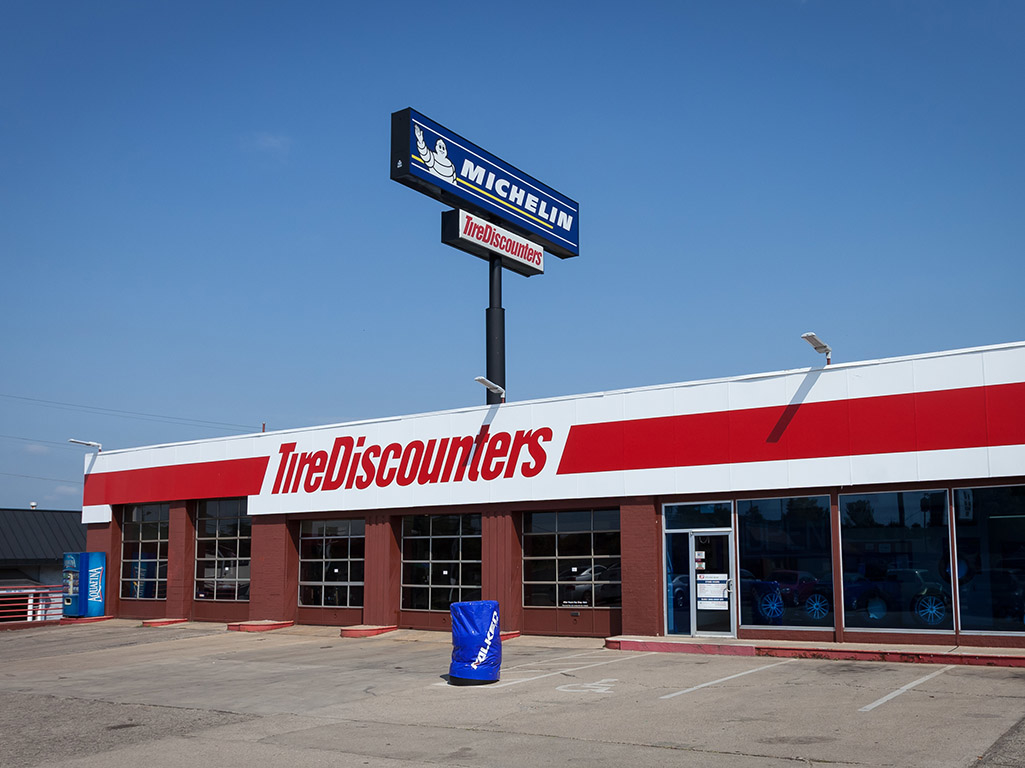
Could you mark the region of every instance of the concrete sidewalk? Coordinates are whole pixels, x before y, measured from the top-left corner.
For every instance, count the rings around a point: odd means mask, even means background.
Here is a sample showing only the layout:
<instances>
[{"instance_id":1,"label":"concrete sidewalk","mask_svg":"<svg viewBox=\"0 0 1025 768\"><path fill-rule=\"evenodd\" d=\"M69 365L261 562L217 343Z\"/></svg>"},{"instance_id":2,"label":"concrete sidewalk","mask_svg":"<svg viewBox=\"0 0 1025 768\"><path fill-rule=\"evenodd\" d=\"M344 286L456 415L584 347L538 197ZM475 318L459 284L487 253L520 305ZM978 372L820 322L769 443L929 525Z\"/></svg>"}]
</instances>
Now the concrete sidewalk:
<instances>
[{"instance_id":1,"label":"concrete sidewalk","mask_svg":"<svg viewBox=\"0 0 1025 768\"><path fill-rule=\"evenodd\" d=\"M833 660L896 662L908 663L1005 667L1025 667L1025 648L981 647L938 645L915 645L852 643L803 642L788 640L750 640L730 638L689 637L666 636L662 637L621 635L607 638L604 646L610 649L649 652L820 659Z\"/></svg>"},{"instance_id":2,"label":"concrete sidewalk","mask_svg":"<svg viewBox=\"0 0 1025 768\"><path fill-rule=\"evenodd\" d=\"M856 661L867 661L1001 667L1025 667L1025 648L968 646L964 645L853 643L805 642L790 640L755 640L719 637L653 636L622 635L604 638L561 637L536 635L521 635L513 637L503 637L503 643L514 642L525 645L540 645L546 647L604 647L611 650L738 656L751 656ZM338 637L338 626L297 625L280 623L280 626L268 626L263 629L276 633ZM410 639L439 642L449 642L449 632L400 629L383 634ZM173 623L179 627L231 629L231 624L177 620ZM141 626L134 620L107 620L122 626ZM163 622L142 621L140 625L157 628L163 626Z\"/></svg>"}]
</instances>

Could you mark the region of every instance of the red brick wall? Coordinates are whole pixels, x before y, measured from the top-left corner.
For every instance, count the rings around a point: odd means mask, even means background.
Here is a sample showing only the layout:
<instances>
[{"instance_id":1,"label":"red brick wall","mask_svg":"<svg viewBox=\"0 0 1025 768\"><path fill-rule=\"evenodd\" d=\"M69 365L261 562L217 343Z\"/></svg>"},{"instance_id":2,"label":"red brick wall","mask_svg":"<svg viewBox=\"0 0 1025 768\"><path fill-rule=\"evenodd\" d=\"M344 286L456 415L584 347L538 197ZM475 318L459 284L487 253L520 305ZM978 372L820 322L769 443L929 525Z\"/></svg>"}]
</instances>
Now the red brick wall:
<instances>
[{"instance_id":1,"label":"red brick wall","mask_svg":"<svg viewBox=\"0 0 1025 768\"><path fill-rule=\"evenodd\" d=\"M620 513L622 568L622 634L651 636L664 635L664 603L661 590L663 561L661 535L661 524L658 506L653 498L621 503Z\"/></svg>"},{"instance_id":2,"label":"red brick wall","mask_svg":"<svg viewBox=\"0 0 1025 768\"><path fill-rule=\"evenodd\" d=\"M295 619L297 604L297 566L296 543L293 539L291 527L283 515L252 516L252 540L250 578L249 620L267 620L286 621Z\"/></svg>"},{"instance_id":3,"label":"red brick wall","mask_svg":"<svg viewBox=\"0 0 1025 768\"><path fill-rule=\"evenodd\" d=\"M482 599L499 601L501 631L522 631L523 619L522 596L522 553L519 529L521 517L517 514L490 512L482 512Z\"/></svg>"},{"instance_id":4,"label":"red brick wall","mask_svg":"<svg viewBox=\"0 0 1025 768\"><path fill-rule=\"evenodd\" d=\"M195 555L195 527L191 509L192 505L186 502L170 502L169 517L167 584L167 596L164 617L171 618L190 618L194 591Z\"/></svg>"},{"instance_id":5,"label":"red brick wall","mask_svg":"<svg viewBox=\"0 0 1025 768\"><path fill-rule=\"evenodd\" d=\"M364 600L363 623L371 625L390 626L399 624L400 579L401 565L400 559L399 518L393 518L386 513L369 513L366 518Z\"/></svg>"},{"instance_id":6,"label":"red brick wall","mask_svg":"<svg viewBox=\"0 0 1025 768\"><path fill-rule=\"evenodd\" d=\"M115 520L110 523L102 524L87 524L86 551L106 553L106 593L104 613L109 616L120 616L120 591L121 529L115 513Z\"/></svg>"}]
</instances>

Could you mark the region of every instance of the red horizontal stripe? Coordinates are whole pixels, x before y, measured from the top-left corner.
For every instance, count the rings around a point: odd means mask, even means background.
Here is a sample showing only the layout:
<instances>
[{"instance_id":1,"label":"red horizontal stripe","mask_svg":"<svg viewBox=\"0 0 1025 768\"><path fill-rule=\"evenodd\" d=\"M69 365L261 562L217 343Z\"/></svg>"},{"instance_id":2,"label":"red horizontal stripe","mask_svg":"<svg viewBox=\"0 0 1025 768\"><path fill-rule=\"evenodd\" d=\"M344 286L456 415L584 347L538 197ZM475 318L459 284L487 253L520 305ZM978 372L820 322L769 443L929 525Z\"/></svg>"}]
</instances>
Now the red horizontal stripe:
<instances>
[{"instance_id":1,"label":"red horizontal stripe","mask_svg":"<svg viewBox=\"0 0 1025 768\"><path fill-rule=\"evenodd\" d=\"M157 467L132 470L90 474L85 476L84 505L139 503L259 495L270 457L251 458Z\"/></svg>"},{"instance_id":2,"label":"red horizontal stripe","mask_svg":"<svg viewBox=\"0 0 1025 768\"><path fill-rule=\"evenodd\" d=\"M1025 382L1002 385L706 413L571 426L557 474L566 474L801 459L1025 444Z\"/></svg>"}]
</instances>

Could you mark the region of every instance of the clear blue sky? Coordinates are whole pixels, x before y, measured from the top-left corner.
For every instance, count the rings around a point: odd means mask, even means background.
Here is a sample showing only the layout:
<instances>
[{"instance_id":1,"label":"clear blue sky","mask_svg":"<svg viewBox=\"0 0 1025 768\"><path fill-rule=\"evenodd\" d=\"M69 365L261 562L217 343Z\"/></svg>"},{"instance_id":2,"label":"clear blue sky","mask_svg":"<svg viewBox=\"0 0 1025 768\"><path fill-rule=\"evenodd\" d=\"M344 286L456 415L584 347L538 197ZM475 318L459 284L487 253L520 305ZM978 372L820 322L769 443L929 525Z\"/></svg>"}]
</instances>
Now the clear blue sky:
<instances>
[{"instance_id":1,"label":"clear blue sky","mask_svg":"<svg viewBox=\"0 0 1025 768\"><path fill-rule=\"evenodd\" d=\"M915 1L587 2L49 2L6 0L0 4L0 506L80 507L83 450L65 443L72 436L115 448L292 427L481 404L488 265L439 243L441 204L388 180L389 114L411 106L580 202L581 256L567 262L548 256L543 277L504 277L509 398L525 399L818 365L823 361L799 336L814 329L833 346L838 363L1025 339L1025 3Z\"/></svg>"}]
</instances>

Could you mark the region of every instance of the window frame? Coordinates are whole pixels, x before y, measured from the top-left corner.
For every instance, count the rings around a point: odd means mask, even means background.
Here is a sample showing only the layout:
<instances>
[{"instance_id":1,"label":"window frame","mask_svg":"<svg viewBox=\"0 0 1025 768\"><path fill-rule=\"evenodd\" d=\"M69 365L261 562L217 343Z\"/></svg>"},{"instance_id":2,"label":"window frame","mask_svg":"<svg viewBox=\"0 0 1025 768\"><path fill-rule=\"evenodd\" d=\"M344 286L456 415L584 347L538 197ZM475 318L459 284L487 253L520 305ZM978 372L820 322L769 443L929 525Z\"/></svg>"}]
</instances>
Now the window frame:
<instances>
[{"instance_id":1,"label":"window frame","mask_svg":"<svg viewBox=\"0 0 1025 768\"><path fill-rule=\"evenodd\" d=\"M136 600L166 600L170 513L170 503L152 503L124 505L121 509L121 534L119 585L119 594L121 599ZM126 567L135 566L140 575L143 570L143 565L153 563L155 575L151 578L143 578L139 576L126 578ZM128 520L128 514L144 513L148 510L156 510L158 520ZM144 544L154 544L158 555L154 558L142 558ZM154 595L149 597L138 594L140 584L154 584ZM146 526L156 525L157 538L148 538L144 535ZM136 545L136 557L127 560L125 556L128 546ZM128 536L129 526L138 526L138 535ZM129 589L134 581L137 594L126 594L126 589Z\"/></svg>"},{"instance_id":2,"label":"window frame","mask_svg":"<svg viewBox=\"0 0 1025 768\"><path fill-rule=\"evenodd\" d=\"M524 512L521 539L522 566L521 587L521 603L523 608L590 609L620 609L622 605L622 532L621 511L619 507L596 508ZM560 531L559 520L582 514L589 514L589 528L574 526ZM553 531L530 530L535 515L553 515ZM595 527L595 515L615 513L616 527ZM615 545L603 547L606 551L596 552L596 535ZM580 545L585 534L590 544L586 551ZM544 569L549 569L550 577L543 577ZM576 547L573 551L564 551L567 546ZM545 539L550 539L553 546L545 545ZM540 574L542 578L531 578Z\"/></svg>"},{"instance_id":3,"label":"window frame","mask_svg":"<svg viewBox=\"0 0 1025 768\"><path fill-rule=\"evenodd\" d=\"M999 483L975 485L955 485L950 488L950 514L953 525L953 542L951 556L954 582L957 586L957 598L958 608L956 618L957 631L965 635L983 636L1022 637L1025 629L997 628L964 628L964 612L965 596L962 591L961 563L966 554L961 552L962 539L960 527L963 523L960 517L959 493L966 491L983 491L1013 488L1025 488L1025 482L1003 482ZM1025 581L1016 575L1020 583ZM996 624L996 616L992 622Z\"/></svg>"},{"instance_id":4,"label":"window frame","mask_svg":"<svg viewBox=\"0 0 1025 768\"><path fill-rule=\"evenodd\" d=\"M249 601L250 577L240 578L243 568L249 575L251 567L252 520L247 511L247 497L234 497L219 499L198 500L195 512L195 546L193 598L199 602L224 602L243 603ZM238 514L203 516L207 505L237 503ZM231 557L221 557L221 542L235 542L234 551ZM223 521L238 521L234 534L221 535ZM234 597L221 596L219 585L234 584ZM200 557L201 548L213 541L214 557ZM203 523L210 520L216 521L213 536L204 535ZM221 568L231 570L232 566L221 566L225 563L235 562L233 578L221 577ZM201 586L203 584L213 584L211 596L200 595ZM213 568L213 575L200 575L200 568ZM238 596L244 587L245 597ZM202 566L203 563L213 563L213 566Z\"/></svg>"},{"instance_id":5,"label":"window frame","mask_svg":"<svg viewBox=\"0 0 1025 768\"><path fill-rule=\"evenodd\" d=\"M326 520L301 520L299 530L299 577L297 593L297 604L299 608L360 609L364 608L366 518L341 518ZM328 563L345 563L346 575L345 580L330 580L326 579ZM345 603L326 604L327 589L345 587ZM329 556L328 541L346 539L345 556ZM316 563L321 563L321 579L303 579L304 566ZM320 592L320 603L304 603L303 588L318 588ZM317 540L321 544L319 557L304 556L304 549L311 548ZM328 525L345 526L345 533L328 534ZM360 579L352 580L353 563L358 563ZM359 556L353 557L353 541L360 542L358 546ZM358 588L358 602L353 600L353 593ZM358 523L359 533L353 533L353 526ZM318 526L322 527L319 533L315 532Z\"/></svg>"},{"instance_id":6,"label":"window frame","mask_svg":"<svg viewBox=\"0 0 1025 768\"><path fill-rule=\"evenodd\" d=\"M474 513L405 515L401 519L400 544L400 611L434 612L448 611L451 603L482 599L483 557L482 515L478 511ZM446 546L443 541L457 540L458 554L444 558L434 556L436 552ZM458 532L440 530L445 522L454 518L459 520ZM426 572L426 581L410 579L410 575L416 572ZM446 602L442 592L457 593L457 599ZM441 564L456 568L459 576L453 581L453 576ZM423 533L412 527L427 522L427 534ZM419 598L425 589L427 598L426 608ZM471 544L468 558L466 543L475 541L477 545ZM420 547L420 552L414 552L413 547ZM450 581L446 585L441 581L446 578ZM435 563L439 565L436 573Z\"/></svg>"},{"instance_id":7,"label":"window frame","mask_svg":"<svg viewBox=\"0 0 1025 768\"><path fill-rule=\"evenodd\" d=\"M872 631L945 634L955 631L954 580L946 581L938 570L939 581L929 580L921 573L926 570L915 557L916 565L889 567L883 579L842 579L841 591L844 608L843 625L845 631ZM941 528L943 535L933 537L946 551L948 570L953 562L952 535L957 533L952 528L953 496L949 487L931 485L923 488L899 487L885 490L865 491L855 490L837 494L840 548L840 571L847 576L846 563L855 554L847 549L855 543L867 543L849 534L855 530L872 530L863 526L845 526L845 499L893 496L908 494L943 494L944 510L942 526L923 526L905 525L903 529L927 531L931 527ZM915 592L936 604L945 603L945 615L931 624L920 618L914 600ZM904 552L880 552L892 556L876 560L892 559L909 554ZM900 526L879 524L878 530L901 530ZM854 623L854 614L867 616L859 623ZM857 600L863 603L855 611L850 608ZM903 536L902 543L913 539ZM856 582L859 586L858 590L853 589ZM917 578L918 585L911 584Z\"/></svg>"}]
</instances>

